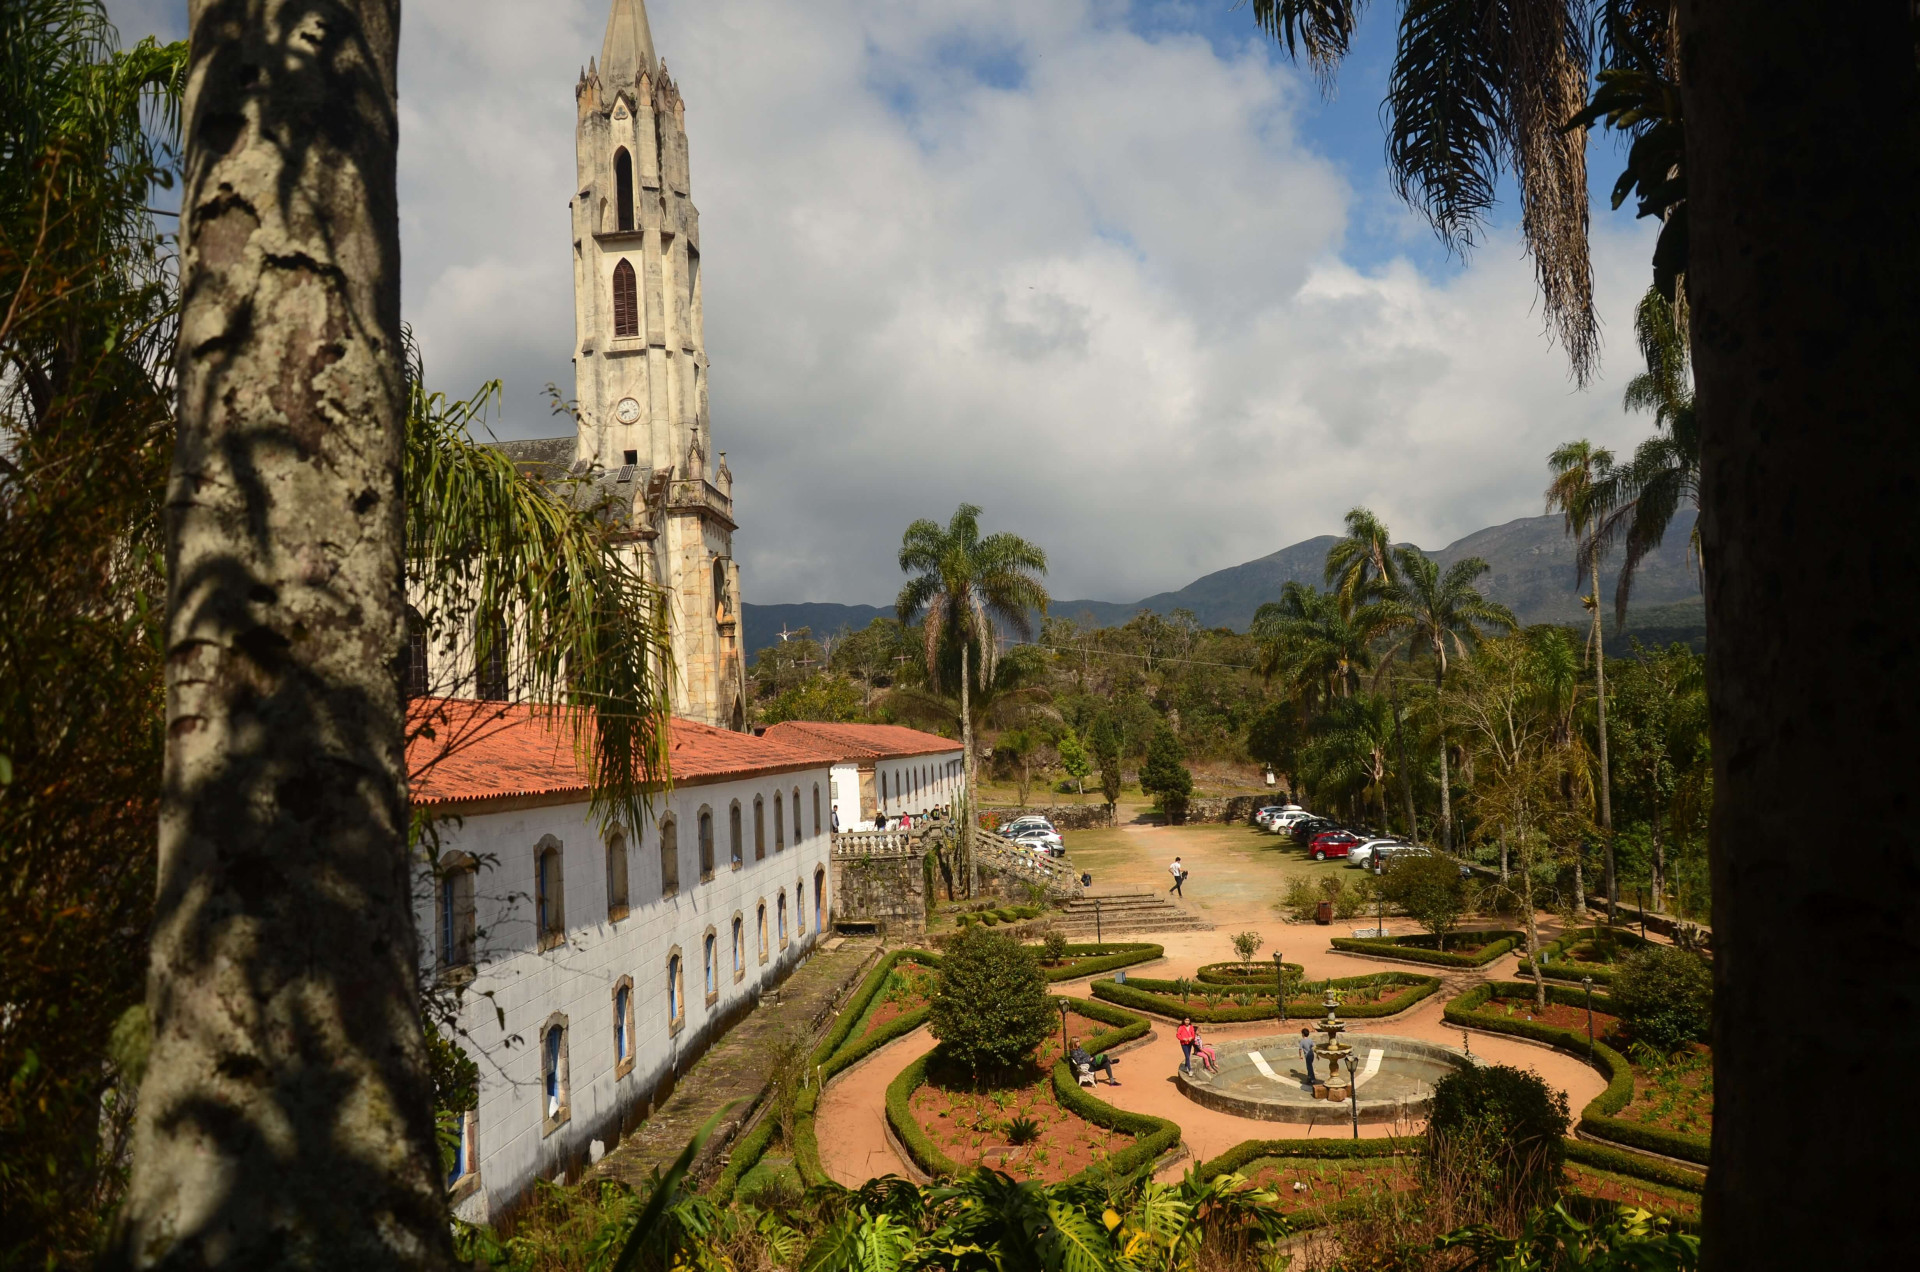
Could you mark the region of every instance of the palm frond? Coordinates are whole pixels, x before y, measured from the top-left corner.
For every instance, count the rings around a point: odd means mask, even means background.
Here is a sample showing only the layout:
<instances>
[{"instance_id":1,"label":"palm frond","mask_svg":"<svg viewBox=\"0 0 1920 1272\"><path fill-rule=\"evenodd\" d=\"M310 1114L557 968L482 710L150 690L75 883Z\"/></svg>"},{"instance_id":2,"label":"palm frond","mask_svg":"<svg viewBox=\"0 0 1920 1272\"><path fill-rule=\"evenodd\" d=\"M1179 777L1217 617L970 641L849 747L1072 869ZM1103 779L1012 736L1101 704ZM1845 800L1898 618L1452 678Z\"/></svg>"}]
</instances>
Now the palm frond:
<instances>
[{"instance_id":1,"label":"palm frond","mask_svg":"<svg viewBox=\"0 0 1920 1272\"><path fill-rule=\"evenodd\" d=\"M1310 67L1323 92L1331 93L1334 73L1350 49L1352 35L1366 0L1254 0L1252 8L1256 24L1286 48L1290 57L1297 59L1304 52Z\"/></svg>"}]
</instances>

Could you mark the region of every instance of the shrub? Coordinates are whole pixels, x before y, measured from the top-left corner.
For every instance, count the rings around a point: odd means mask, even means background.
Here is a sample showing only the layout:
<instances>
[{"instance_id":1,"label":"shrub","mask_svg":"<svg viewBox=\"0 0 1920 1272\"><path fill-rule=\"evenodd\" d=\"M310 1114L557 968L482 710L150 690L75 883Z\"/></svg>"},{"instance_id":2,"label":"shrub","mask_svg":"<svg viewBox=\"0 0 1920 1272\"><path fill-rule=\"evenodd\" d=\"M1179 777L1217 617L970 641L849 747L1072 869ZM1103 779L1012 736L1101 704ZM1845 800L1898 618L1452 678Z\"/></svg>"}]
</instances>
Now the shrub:
<instances>
[{"instance_id":1,"label":"shrub","mask_svg":"<svg viewBox=\"0 0 1920 1272\"><path fill-rule=\"evenodd\" d=\"M1243 968L1250 967L1252 960L1264 944L1264 939L1258 932L1249 930L1231 936L1231 944Z\"/></svg>"},{"instance_id":2,"label":"shrub","mask_svg":"<svg viewBox=\"0 0 1920 1272\"><path fill-rule=\"evenodd\" d=\"M1052 931L1047 934L1043 942L1043 952L1047 961L1057 963L1062 961L1067 957L1068 941L1065 935L1057 931Z\"/></svg>"},{"instance_id":3,"label":"shrub","mask_svg":"<svg viewBox=\"0 0 1920 1272\"><path fill-rule=\"evenodd\" d=\"M1040 1124L1033 1118L1023 1115L1012 1118L1005 1129L1009 1145L1018 1146L1034 1142L1040 1135Z\"/></svg>"},{"instance_id":4,"label":"shrub","mask_svg":"<svg viewBox=\"0 0 1920 1272\"><path fill-rule=\"evenodd\" d=\"M1283 903L1290 917L1299 921L1308 921L1314 919L1321 896L1319 889L1308 879L1296 877L1289 882Z\"/></svg>"},{"instance_id":5,"label":"shrub","mask_svg":"<svg viewBox=\"0 0 1920 1272\"><path fill-rule=\"evenodd\" d=\"M931 1004L930 1028L948 1059L972 1071L977 1082L983 1070L1009 1067L1030 1054L1051 1031L1053 1021L1044 976L1032 952L1004 934L968 927L949 945L941 964L939 981Z\"/></svg>"},{"instance_id":6,"label":"shrub","mask_svg":"<svg viewBox=\"0 0 1920 1272\"><path fill-rule=\"evenodd\" d=\"M1445 949L1447 935L1453 931L1471 908L1472 899L1468 882L1461 878L1457 862L1443 855L1416 855L1394 860L1379 880L1384 897L1435 936L1441 950Z\"/></svg>"},{"instance_id":7,"label":"shrub","mask_svg":"<svg viewBox=\"0 0 1920 1272\"><path fill-rule=\"evenodd\" d=\"M1549 1201L1557 1188L1565 1158L1564 1138L1570 1122L1565 1094L1551 1089L1534 1073L1507 1065L1465 1068L1441 1079L1434 1088L1426 1135L1426 1160L1432 1180L1481 1215L1517 1205L1521 1212Z\"/></svg>"},{"instance_id":8,"label":"shrub","mask_svg":"<svg viewBox=\"0 0 1920 1272\"><path fill-rule=\"evenodd\" d=\"M1609 992L1615 1011L1634 1039L1668 1054L1707 1037L1711 1019L1711 978L1708 968L1698 957L1672 948L1651 945L1628 956L1613 977Z\"/></svg>"},{"instance_id":9,"label":"shrub","mask_svg":"<svg viewBox=\"0 0 1920 1272\"><path fill-rule=\"evenodd\" d=\"M1162 725L1149 743L1145 763L1140 774L1140 784L1143 792L1157 797L1161 808L1170 822L1182 820L1191 795L1193 783L1191 773L1184 765L1184 752L1178 740L1169 728Z\"/></svg>"}]
</instances>

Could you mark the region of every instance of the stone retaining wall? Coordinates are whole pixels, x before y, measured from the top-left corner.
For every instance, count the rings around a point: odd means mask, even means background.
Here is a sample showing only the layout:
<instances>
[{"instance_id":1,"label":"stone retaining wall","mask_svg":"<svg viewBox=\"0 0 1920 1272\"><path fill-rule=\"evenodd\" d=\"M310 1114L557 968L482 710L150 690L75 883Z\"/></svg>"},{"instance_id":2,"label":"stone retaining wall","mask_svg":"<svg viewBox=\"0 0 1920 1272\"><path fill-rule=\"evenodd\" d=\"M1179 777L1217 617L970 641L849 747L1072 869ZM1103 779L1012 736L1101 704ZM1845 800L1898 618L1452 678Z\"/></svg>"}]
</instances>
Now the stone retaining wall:
<instances>
[{"instance_id":1,"label":"stone retaining wall","mask_svg":"<svg viewBox=\"0 0 1920 1272\"><path fill-rule=\"evenodd\" d=\"M1059 830L1099 828L1112 825L1112 815L1106 804L1095 804L1041 805L1018 807L997 807L983 808L980 812L980 824L987 829L997 830L1000 826L1021 816L1038 815L1045 817Z\"/></svg>"}]
</instances>

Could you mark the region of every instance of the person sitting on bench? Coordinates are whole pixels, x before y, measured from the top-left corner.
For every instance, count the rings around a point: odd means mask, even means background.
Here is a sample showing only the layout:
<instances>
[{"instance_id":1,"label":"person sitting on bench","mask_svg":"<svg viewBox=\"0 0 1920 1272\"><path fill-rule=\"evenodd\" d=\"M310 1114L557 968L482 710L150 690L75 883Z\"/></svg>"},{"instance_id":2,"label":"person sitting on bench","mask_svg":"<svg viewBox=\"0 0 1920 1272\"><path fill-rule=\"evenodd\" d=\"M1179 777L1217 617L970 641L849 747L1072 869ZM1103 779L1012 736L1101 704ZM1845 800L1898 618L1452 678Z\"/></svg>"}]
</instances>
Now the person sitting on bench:
<instances>
[{"instance_id":1,"label":"person sitting on bench","mask_svg":"<svg viewBox=\"0 0 1920 1272\"><path fill-rule=\"evenodd\" d=\"M1075 1069L1090 1072L1095 1069L1104 1068L1108 1082L1112 1085L1119 1085L1113 1074L1114 1060L1104 1052L1097 1055L1089 1055L1077 1041L1072 1047L1070 1053L1070 1060Z\"/></svg>"}]
</instances>

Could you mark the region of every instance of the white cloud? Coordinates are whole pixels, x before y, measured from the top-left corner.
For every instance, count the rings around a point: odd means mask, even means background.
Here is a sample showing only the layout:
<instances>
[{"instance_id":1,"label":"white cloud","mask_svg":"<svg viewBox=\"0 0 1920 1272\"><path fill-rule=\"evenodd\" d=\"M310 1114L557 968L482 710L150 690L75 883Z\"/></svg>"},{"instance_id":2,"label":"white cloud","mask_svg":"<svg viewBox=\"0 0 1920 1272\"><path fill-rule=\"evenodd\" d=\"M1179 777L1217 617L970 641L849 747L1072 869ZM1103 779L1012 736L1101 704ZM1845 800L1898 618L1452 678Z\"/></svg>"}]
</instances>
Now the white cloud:
<instances>
[{"instance_id":1,"label":"white cloud","mask_svg":"<svg viewBox=\"0 0 1920 1272\"><path fill-rule=\"evenodd\" d=\"M1529 268L1511 238L1495 237L1468 269L1435 279L1402 260L1360 270L1341 256L1350 233L1392 243L1412 218L1396 206L1350 187L1339 164L1301 139L1313 86L1253 33L1235 45L1156 27L1144 37L1118 0L655 0L653 33L687 99L694 198L701 211L714 436L734 467L747 599L885 601L900 581L892 560L905 523L970 501L1051 552L1055 595L1132 599L1334 528L1347 506L1370 503L1400 536L1435 546L1488 523L1539 512L1547 451L1576 435L1628 449L1647 427L1618 410L1618 385L1631 370L1630 308L1646 277L1645 229L1602 220L1595 245L1603 317L1612 324L1605 380L1578 394L1541 330ZM457 392L497 375L507 380L506 436L554 432L540 388L551 379L571 393L568 225L575 73L599 47L607 0L409 0L402 45L402 187L405 305L438 386Z\"/></svg>"}]
</instances>

